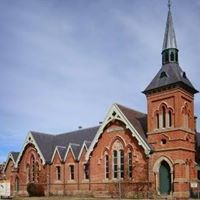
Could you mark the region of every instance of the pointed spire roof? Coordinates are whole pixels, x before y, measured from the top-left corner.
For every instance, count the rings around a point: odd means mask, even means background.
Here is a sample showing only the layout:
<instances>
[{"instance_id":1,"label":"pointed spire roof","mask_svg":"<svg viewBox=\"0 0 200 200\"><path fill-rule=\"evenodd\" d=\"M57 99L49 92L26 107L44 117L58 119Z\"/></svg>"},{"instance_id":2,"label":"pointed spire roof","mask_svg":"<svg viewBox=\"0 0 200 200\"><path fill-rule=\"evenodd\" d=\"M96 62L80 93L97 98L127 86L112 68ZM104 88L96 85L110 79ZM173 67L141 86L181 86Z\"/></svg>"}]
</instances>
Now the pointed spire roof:
<instances>
[{"instance_id":1,"label":"pointed spire roof","mask_svg":"<svg viewBox=\"0 0 200 200\"><path fill-rule=\"evenodd\" d=\"M178 49L177 46L176 38L174 29L172 16L171 9L171 4L169 0L169 5L168 3L169 8L167 20L166 25L165 33L164 38L162 51L166 50L167 49Z\"/></svg>"},{"instance_id":2,"label":"pointed spire roof","mask_svg":"<svg viewBox=\"0 0 200 200\"><path fill-rule=\"evenodd\" d=\"M162 54L162 66L160 70L154 78L143 92L144 94L148 94L152 92L160 91L160 89L174 87L174 86L178 86L183 88L188 91L194 94L198 92L192 84L186 75L186 74L181 68L179 65L178 60L178 51L173 23L171 11L171 2L172 1L168 0L168 7L169 7L166 26L163 45Z\"/></svg>"}]
</instances>

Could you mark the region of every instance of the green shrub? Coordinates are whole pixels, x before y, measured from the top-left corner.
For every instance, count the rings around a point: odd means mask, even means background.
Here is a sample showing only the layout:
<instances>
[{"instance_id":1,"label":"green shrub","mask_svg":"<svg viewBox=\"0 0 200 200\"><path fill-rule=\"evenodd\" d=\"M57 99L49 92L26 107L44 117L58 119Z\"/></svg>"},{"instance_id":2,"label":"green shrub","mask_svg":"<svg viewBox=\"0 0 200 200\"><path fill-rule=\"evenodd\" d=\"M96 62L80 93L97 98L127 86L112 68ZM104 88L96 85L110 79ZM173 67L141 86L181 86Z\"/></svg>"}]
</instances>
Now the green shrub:
<instances>
[{"instance_id":1,"label":"green shrub","mask_svg":"<svg viewBox=\"0 0 200 200\"><path fill-rule=\"evenodd\" d=\"M29 183L27 186L27 191L30 197L39 196L44 196L44 187L40 184L33 183Z\"/></svg>"}]
</instances>

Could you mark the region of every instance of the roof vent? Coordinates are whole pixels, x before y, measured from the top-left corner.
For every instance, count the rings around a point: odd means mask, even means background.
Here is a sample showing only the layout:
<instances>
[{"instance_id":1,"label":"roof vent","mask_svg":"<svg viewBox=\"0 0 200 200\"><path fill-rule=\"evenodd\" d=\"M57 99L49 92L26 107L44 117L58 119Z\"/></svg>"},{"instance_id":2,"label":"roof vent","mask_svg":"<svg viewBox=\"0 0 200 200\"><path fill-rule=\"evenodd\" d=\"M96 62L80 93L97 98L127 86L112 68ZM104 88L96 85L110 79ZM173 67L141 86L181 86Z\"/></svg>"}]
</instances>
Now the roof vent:
<instances>
[{"instance_id":1,"label":"roof vent","mask_svg":"<svg viewBox=\"0 0 200 200\"><path fill-rule=\"evenodd\" d=\"M186 72L182 72L182 77L186 79L187 79Z\"/></svg>"},{"instance_id":2,"label":"roof vent","mask_svg":"<svg viewBox=\"0 0 200 200\"><path fill-rule=\"evenodd\" d=\"M167 75L165 71L162 71L160 75L160 79L165 78L163 77L167 77Z\"/></svg>"}]
</instances>

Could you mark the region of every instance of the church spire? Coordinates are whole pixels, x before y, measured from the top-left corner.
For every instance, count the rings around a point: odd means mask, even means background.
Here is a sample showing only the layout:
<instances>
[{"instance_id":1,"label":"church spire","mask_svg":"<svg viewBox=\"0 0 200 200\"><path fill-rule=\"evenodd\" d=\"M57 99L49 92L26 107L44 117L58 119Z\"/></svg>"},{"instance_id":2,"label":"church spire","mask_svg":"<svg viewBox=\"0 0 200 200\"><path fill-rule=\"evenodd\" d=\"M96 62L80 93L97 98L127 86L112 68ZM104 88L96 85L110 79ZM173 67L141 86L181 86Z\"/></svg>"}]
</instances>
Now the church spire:
<instances>
[{"instance_id":1,"label":"church spire","mask_svg":"<svg viewBox=\"0 0 200 200\"><path fill-rule=\"evenodd\" d=\"M178 63L178 50L176 40L175 31L174 31L172 15L171 10L171 2L172 1L168 0L168 9L169 7L168 14L164 38L162 52L162 63L163 65L169 63Z\"/></svg>"}]
</instances>

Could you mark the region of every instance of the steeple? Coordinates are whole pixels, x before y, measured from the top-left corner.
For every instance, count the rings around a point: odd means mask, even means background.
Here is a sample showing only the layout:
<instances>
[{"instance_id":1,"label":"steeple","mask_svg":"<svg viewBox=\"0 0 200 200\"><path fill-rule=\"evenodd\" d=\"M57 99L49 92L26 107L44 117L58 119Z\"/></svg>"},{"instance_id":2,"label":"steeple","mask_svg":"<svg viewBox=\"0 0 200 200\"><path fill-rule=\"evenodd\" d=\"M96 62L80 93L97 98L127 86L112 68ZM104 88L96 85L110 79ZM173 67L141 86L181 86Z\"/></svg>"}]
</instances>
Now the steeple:
<instances>
[{"instance_id":1,"label":"steeple","mask_svg":"<svg viewBox=\"0 0 200 200\"><path fill-rule=\"evenodd\" d=\"M163 65L169 63L178 63L178 51L176 39L175 33L173 25L173 22L171 10L171 2L172 1L168 0L168 7L169 7L167 20L166 25L165 33L164 38L162 52L162 63Z\"/></svg>"},{"instance_id":2,"label":"steeple","mask_svg":"<svg viewBox=\"0 0 200 200\"><path fill-rule=\"evenodd\" d=\"M168 0L168 14L165 32L163 44L162 55L162 66L158 73L143 92L144 94L148 94L162 91L171 88L180 86L179 87L183 88L193 94L197 93L198 92L194 87L186 75L186 74L181 68L179 65L178 60L178 51L175 34L172 17L171 8L171 2L172 1Z\"/></svg>"}]
</instances>

